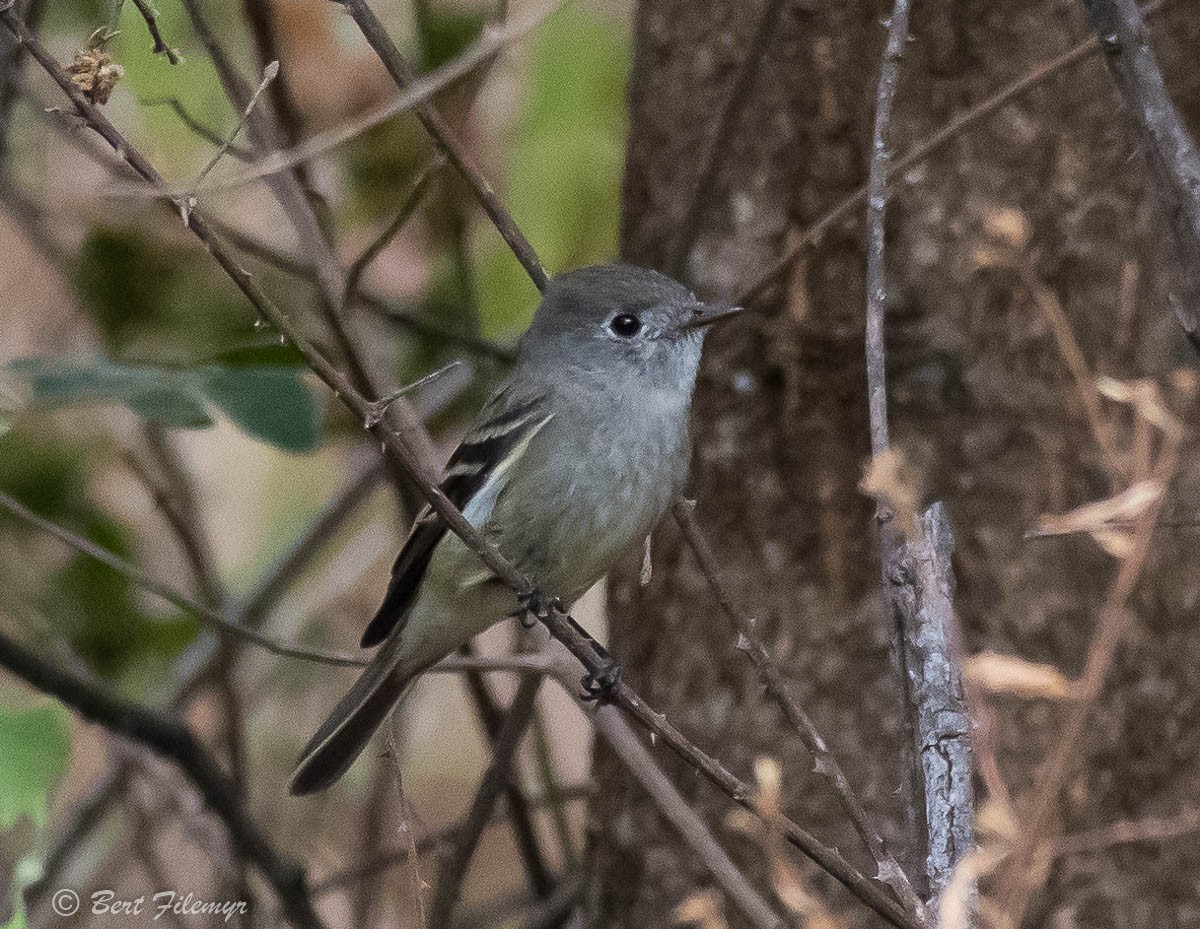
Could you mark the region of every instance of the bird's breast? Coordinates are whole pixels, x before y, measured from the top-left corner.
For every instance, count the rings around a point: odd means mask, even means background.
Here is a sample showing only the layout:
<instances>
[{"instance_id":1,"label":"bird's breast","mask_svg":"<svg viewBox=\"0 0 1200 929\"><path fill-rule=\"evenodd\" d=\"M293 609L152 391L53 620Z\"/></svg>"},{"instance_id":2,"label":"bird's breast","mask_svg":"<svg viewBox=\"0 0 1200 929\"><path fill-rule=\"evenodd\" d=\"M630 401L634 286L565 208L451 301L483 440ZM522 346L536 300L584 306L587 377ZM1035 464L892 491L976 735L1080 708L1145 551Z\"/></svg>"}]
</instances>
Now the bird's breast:
<instances>
[{"instance_id":1,"label":"bird's breast","mask_svg":"<svg viewBox=\"0 0 1200 929\"><path fill-rule=\"evenodd\" d=\"M512 480L503 492L488 527L502 549L543 588L569 601L578 597L608 571L614 561L643 540L681 491L689 463L688 398L652 391L614 395L601 391L581 402L559 404L555 417L530 445L524 467L514 467Z\"/></svg>"}]
</instances>

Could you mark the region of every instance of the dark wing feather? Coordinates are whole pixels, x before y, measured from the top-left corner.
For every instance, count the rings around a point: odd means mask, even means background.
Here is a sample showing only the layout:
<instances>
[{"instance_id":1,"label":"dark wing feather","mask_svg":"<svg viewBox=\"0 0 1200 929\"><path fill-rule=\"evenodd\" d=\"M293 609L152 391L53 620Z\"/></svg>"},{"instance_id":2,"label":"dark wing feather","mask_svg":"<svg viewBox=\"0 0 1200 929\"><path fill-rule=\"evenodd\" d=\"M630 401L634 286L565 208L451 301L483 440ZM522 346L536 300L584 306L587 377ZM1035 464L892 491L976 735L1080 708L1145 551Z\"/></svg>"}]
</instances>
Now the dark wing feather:
<instances>
[{"instance_id":1,"label":"dark wing feather","mask_svg":"<svg viewBox=\"0 0 1200 929\"><path fill-rule=\"evenodd\" d=\"M514 405L504 389L493 396L481 413L481 421L462 442L449 460L440 488L458 509L464 510L495 469L522 441L531 431L539 428L547 420L541 396ZM362 635L361 646L371 647L383 641L403 619L416 598L420 585L437 545L447 530L446 523L427 505L419 516L395 563L385 599Z\"/></svg>"}]
</instances>

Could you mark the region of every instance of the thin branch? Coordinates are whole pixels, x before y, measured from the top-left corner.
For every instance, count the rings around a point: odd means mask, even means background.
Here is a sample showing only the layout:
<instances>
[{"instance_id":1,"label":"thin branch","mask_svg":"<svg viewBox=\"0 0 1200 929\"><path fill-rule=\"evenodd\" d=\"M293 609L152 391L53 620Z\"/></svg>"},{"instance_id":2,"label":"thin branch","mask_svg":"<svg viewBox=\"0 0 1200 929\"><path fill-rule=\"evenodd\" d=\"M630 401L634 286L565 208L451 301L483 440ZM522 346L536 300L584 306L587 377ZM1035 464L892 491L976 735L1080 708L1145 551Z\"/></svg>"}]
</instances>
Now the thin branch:
<instances>
[{"instance_id":1,"label":"thin branch","mask_svg":"<svg viewBox=\"0 0 1200 929\"><path fill-rule=\"evenodd\" d=\"M701 169L691 195L688 208L677 233L676 243L668 269L677 277L686 276L688 258L698 239L706 209L711 205L714 185L719 179L720 170L731 147L731 141L739 118L750 99L763 57L776 30L780 15L787 6L786 0L767 0L751 40L733 81L711 140L704 153Z\"/></svg>"},{"instance_id":2,"label":"thin branch","mask_svg":"<svg viewBox=\"0 0 1200 929\"><path fill-rule=\"evenodd\" d=\"M1086 653L1083 672L1073 688L1076 698L1067 705L1067 717L1060 725L1049 756L1039 767L1039 773L1027 804L1023 806L1022 827L1015 841L999 896L1001 908L1008 925L1019 926L1036 887L1039 870L1032 866L1043 842L1059 796L1065 786L1097 700L1103 688L1116 653L1133 621L1134 614L1128 607L1128 601L1148 562L1156 525L1167 495L1165 489L1178 470L1182 430L1174 423L1164 433L1158 461L1150 478L1160 484L1164 491L1155 496L1136 520L1130 537L1131 549L1121 562L1117 575L1109 589Z\"/></svg>"},{"instance_id":3,"label":"thin branch","mask_svg":"<svg viewBox=\"0 0 1200 929\"><path fill-rule=\"evenodd\" d=\"M746 918L755 927L783 927L787 924L762 897L728 855L703 820L681 795L630 726L625 716L609 705L600 705L590 715L595 728L624 766L650 797L659 813L668 821ZM570 693L575 693L573 674L569 667L564 667L559 677L560 684Z\"/></svg>"},{"instance_id":4,"label":"thin branch","mask_svg":"<svg viewBox=\"0 0 1200 929\"><path fill-rule=\"evenodd\" d=\"M279 61L272 61L264 68L261 81L250 97L233 129L209 161L202 169L188 190L188 194L194 194L201 186L208 175L220 161L233 144L250 117L260 97L279 74Z\"/></svg>"},{"instance_id":5,"label":"thin branch","mask_svg":"<svg viewBox=\"0 0 1200 929\"><path fill-rule=\"evenodd\" d=\"M341 300L343 311L357 300L359 283L363 273L403 228L419 206L428 188L429 183L436 173L445 163L444 157L438 156L419 172L411 187L408 195L394 219L368 246L352 264L346 275L346 280Z\"/></svg>"},{"instance_id":6,"label":"thin branch","mask_svg":"<svg viewBox=\"0 0 1200 929\"><path fill-rule=\"evenodd\" d=\"M420 114L431 108L430 100L439 92L452 85L475 68L489 61L497 50L526 36L550 14L552 10L497 28L489 28L481 39L466 51L427 74L401 85L402 93L390 102L354 118L342 125L317 134L293 148L275 151L241 170L201 188L197 185L168 187L165 191L147 191L144 185L115 185L106 192L112 195L142 197L174 197L189 193L209 193L234 189L255 180L267 178L311 161L345 144L393 117L415 110ZM444 145L440 145L461 172L467 169L455 161L454 150ZM464 166L477 170L464 153L459 151ZM515 229L515 223L508 216L508 223ZM491 199L496 196L488 185Z\"/></svg>"},{"instance_id":7,"label":"thin branch","mask_svg":"<svg viewBox=\"0 0 1200 929\"><path fill-rule=\"evenodd\" d=\"M9 158L10 154L9 138L25 62L25 49L19 42L15 42L9 47L0 52L0 103L0 181L6 180L10 170ZM26 27L31 31L38 31L48 5L48 0L28 0L23 15Z\"/></svg>"},{"instance_id":8,"label":"thin branch","mask_svg":"<svg viewBox=\"0 0 1200 929\"><path fill-rule=\"evenodd\" d=\"M472 857L497 801L511 779L517 750L533 717L542 677L523 677L494 744L491 761L483 776L468 813L450 851L439 869L436 892L429 910L429 926L433 929L447 929Z\"/></svg>"},{"instance_id":9,"label":"thin branch","mask_svg":"<svg viewBox=\"0 0 1200 929\"><path fill-rule=\"evenodd\" d=\"M373 877L391 868L406 863L412 855L412 847L407 843L383 853L373 858L332 873L313 884L312 891L314 897L320 897ZM595 792L589 783L530 798L531 807L537 809L574 800L589 799ZM415 840L416 853L420 855L432 853L453 843L461 827L460 821ZM492 824L501 823L508 817L508 810L495 812L492 818Z\"/></svg>"},{"instance_id":10,"label":"thin branch","mask_svg":"<svg viewBox=\"0 0 1200 929\"><path fill-rule=\"evenodd\" d=\"M503 363L511 363L516 356L512 350L480 338L443 329L417 316L410 310L400 310L390 305L389 301L368 291L360 291L357 295L358 302L389 320L407 328L419 335L454 345L478 355ZM317 281L317 272L312 263L289 255L217 219L210 219L210 223L219 234L242 251L293 277L313 283Z\"/></svg>"},{"instance_id":11,"label":"thin branch","mask_svg":"<svg viewBox=\"0 0 1200 929\"><path fill-rule=\"evenodd\" d=\"M384 446L391 460L403 467L426 500L465 545L526 602L548 602L512 564L483 539L433 481L411 443L413 438L383 421L370 429ZM268 298L250 274L234 261L197 209L188 216L188 227L205 243L210 253L261 315L297 347L313 371L345 405L365 419L373 402L361 394L344 374L300 335L287 315ZM609 698L634 716L693 767L741 805L754 811L750 787L705 753L662 716L651 709L628 685L619 681L610 688ZM163 179L149 162L111 125L106 116L82 96L49 53L27 33L11 12L0 10L0 21L26 44L33 56L53 78L91 127L124 156L127 164L151 184L164 188ZM912 929L917 923L884 892L861 874L835 850L825 846L791 820L783 822L786 838L846 887L857 898L895 926ZM590 675L601 676L611 670L609 657L598 649L595 643L571 618L552 609L537 617L584 666Z\"/></svg>"},{"instance_id":12,"label":"thin branch","mask_svg":"<svg viewBox=\"0 0 1200 929\"><path fill-rule=\"evenodd\" d=\"M245 811L232 785L186 725L106 693L91 684L55 667L0 632L0 665L34 688L63 702L89 721L97 723L115 734L143 744L158 755L175 763L226 827L239 853L251 861L274 891L285 914L294 925L308 929L322 929L323 925L312 904L303 869L282 856Z\"/></svg>"},{"instance_id":13,"label":"thin branch","mask_svg":"<svg viewBox=\"0 0 1200 929\"><path fill-rule=\"evenodd\" d=\"M539 844L529 801L519 782L511 777L504 784L505 799L511 814L513 837L531 888L539 896L545 896L553 887L554 881ZM493 754L499 749L506 721L505 712L497 703L488 688L479 664L472 665L471 661L479 661L467 644L461 649L459 655L443 660L438 666L443 669L446 661L458 660L459 664L450 666L449 670L459 669L464 672L464 682L472 699L486 739ZM540 654L511 656L507 661L512 669L511 659L534 659L539 667L539 673L548 673L548 659ZM439 908L435 899L434 912ZM534 712L534 722L539 715Z\"/></svg>"},{"instance_id":14,"label":"thin branch","mask_svg":"<svg viewBox=\"0 0 1200 929\"><path fill-rule=\"evenodd\" d=\"M1135 0L1082 0L1089 20L1105 53L1105 62L1126 105L1136 136L1146 156L1157 193L1169 220L1178 254L1172 265L1177 270L1179 293L1171 293L1171 305L1192 346L1200 353L1200 150L1184 124L1167 91L1163 76L1149 42L1146 28Z\"/></svg>"},{"instance_id":15,"label":"thin branch","mask_svg":"<svg viewBox=\"0 0 1200 929\"><path fill-rule=\"evenodd\" d=\"M1037 87L1052 77L1088 58L1100 49L1099 41L1093 37L1076 45L1057 57L1035 68L1022 77L1008 84L950 121L916 145L902 157L890 161L886 167L886 175L889 180L923 162L950 142L1010 102ZM819 243L830 230L866 203L868 186L864 185L840 201L797 236L784 254L735 298L735 302L744 305L750 303L772 283L789 270L802 254ZM1144 15L1149 18L1165 10L1171 0L1154 0L1144 7Z\"/></svg>"},{"instance_id":16,"label":"thin branch","mask_svg":"<svg viewBox=\"0 0 1200 929\"><path fill-rule=\"evenodd\" d=\"M376 486L382 475L382 467L377 461L349 481L345 490L338 494L292 545L263 575L259 582L243 600L234 614L239 625L256 628L312 559ZM127 767L115 766L73 809L69 824L61 831L44 859L41 874L24 892L25 899L32 904L57 884L57 875L67 860L101 821L112 800L123 791L127 783L129 772ZM207 656L187 657L186 662L192 667L178 687L170 703L173 712L183 713L210 675L218 660L216 644L208 644Z\"/></svg>"},{"instance_id":17,"label":"thin branch","mask_svg":"<svg viewBox=\"0 0 1200 929\"><path fill-rule=\"evenodd\" d=\"M768 652L757 632L755 622L736 606L723 579L719 561L704 536L695 517L693 502L685 501L675 506L673 512L682 532L721 608L739 635L738 648L746 653L760 674L768 691L779 704L784 714L815 761L814 770L830 784L851 823L876 862L879 878L892 887L903 904L913 913L922 913L923 905L907 876L871 823L867 813L833 754L811 718L792 693L785 675Z\"/></svg>"},{"instance_id":18,"label":"thin branch","mask_svg":"<svg viewBox=\"0 0 1200 929\"><path fill-rule=\"evenodd\" d=\"M153 54L164 54L171 65L177 65L181 62L177 53L164 39L160 31L157 20L158 15L147 0L132 0L145 22L150 35L154 42Z\"/></svg>"},{"instance_id":19,"label":"thin branch","mask_svg":"<svg viewBox=\"0 0 1200 929\"><path fill-rule=\"evenodd\" d=\"M367 663L359 657L337 653L321 652L287 645L230 620L218 610L204 605L166 584L157 581L110 551L101 547L61 526L38 515L7 494L0 491L0 507L80 552L104 564L126 577L133 583L153 593L180 609L194 615L220 632L253 644L273 654L334 666L361 667Z\"/></svg>"},{"instance_id":20,"label":"thin branch","mask_svg":"<svg viewBox=\"0 0 1200 929\"><path fill-rule=\"evenodd\" d=\"M950 550L952 539L943 509L939 505L914 523L908 545L892 521L895 515L881 505L877 510L883 591L895 624L894 646L904 680L901 689L909 722L910 760L920 763L924 810L921 840L926 856L926 874L932 899L936 902L956 863L969 851L973 833L969 731L959 667L949 642L953 616ZM878 461L891 450L888 420L884 321L888 296L885 231L890 134L901 60L908 35L911 0L894 0L878 81L867 193L866 357L871 450Z\"/></svg>"},{"instance_id":21,"label":"thin branch","mask_svg":"<svg viewBox=\"0 0 1200 929\"><path fill-rule=\"evenodd\" d=\"M416 107L417 115L435 142L470 186L475 196L504 240L520 262L539 291L544 290L548 283L548 276L534 250L481 171L471 158L449 125L431 103L422 101ZM420 87L423 79L416 79L411 69L365 0L343 0L344 7L353 18L398 87L403 91ZM486 55L480 58L480 62L488 60ZM515 28L507 25L504 30Z\"/></svg>"}]
</instances>

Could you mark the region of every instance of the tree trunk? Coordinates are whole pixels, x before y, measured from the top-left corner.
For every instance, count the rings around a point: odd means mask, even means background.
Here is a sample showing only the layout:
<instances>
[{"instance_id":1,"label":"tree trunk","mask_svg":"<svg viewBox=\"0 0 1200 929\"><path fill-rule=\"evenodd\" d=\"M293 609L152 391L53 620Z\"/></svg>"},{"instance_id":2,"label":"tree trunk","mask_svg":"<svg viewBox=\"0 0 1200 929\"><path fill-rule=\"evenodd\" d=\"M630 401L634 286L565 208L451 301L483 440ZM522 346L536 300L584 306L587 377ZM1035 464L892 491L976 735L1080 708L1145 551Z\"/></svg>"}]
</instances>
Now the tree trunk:
<instances>
[{"instance_id":1,"label":"tree trunk","mask_svg":"<svg viewBox=\"0 0 1200 929\"><path fill-rule=\"evenodd\" d=\"M1036 279L1060 299L1092 370L1120 377L1158 375L1191 358L1165 302L1165 273L1153 259L1163 230L1102 64L1093 57L1009 104L895 182L890 224L892 297L887 324L893 437L926 480L926 497L946 499L958 539L959 608L970 652L990 648L1077 672L1112 568L1087 540L1029 542L1022 537L1042 513L1059 512L1109 493L1070 376L1021 274ZM725 566L726 576L898 856L919 883L920 853L903 796L900 689L890 658L870 504L856 489L868 451L863 353L864 259L859 208L737 323L711 336L696 397L694 483L699 519ZM733 297L779 256L790 232L803 229L864 182L885 4L804 0L784 3L711 188L703 190L702 232L683 275L703 296ZM873 867L802 747L762 688L669 517L654 538L653 581L640 587L634 563L615 573L610 584L611 644L629 682L692 737L748 780L758 755L782 763L787 813L871 875ZM1189 537L1164 535L1136 608L1141 622L1113 675L1063 810L1068 829L1175 810L1200 788L1193 756L1200 720L1200 633L1186 611L1198 591ZM669 268L704 158L764 4L737 0L640 0L636 15L623 238L625 260ZM968 3L917 5L909 54L904 58L893 139L900 154L952 117L1088 35L1079 7L1030 1ZM600 752L588 914L592 927L640 929L672 925L672 908L708 883L702 868L611 758ZM1030 926L1070 916L1093 926L1186 925L1199 853L1183 839L1142 858L1117 850L1062 861ZM998 706L1000 763L1015 795L1024 791L1055 732L1053 705ZM658 758L760 887L770 889L761 850L724 825L729 802L659 749ZM1200 36L1200 2L1181 0L1156 25L1161 59L1176 88ZM812 866L803 869L812 887L855 927L879 922Z\"/></svg>"}]
</instances>

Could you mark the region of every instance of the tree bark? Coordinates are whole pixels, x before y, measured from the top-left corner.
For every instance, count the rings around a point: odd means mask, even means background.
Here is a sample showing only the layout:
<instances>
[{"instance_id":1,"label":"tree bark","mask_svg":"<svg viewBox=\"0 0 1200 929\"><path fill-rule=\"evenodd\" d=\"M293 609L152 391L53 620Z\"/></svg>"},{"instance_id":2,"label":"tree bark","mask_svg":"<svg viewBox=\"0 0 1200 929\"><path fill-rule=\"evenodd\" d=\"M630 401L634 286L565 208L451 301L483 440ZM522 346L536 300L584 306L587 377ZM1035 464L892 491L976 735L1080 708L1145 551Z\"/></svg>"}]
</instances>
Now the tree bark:
<instances>
[{"instance_id":1,"label":"tree bark","mask_svg":"<svg viewBox=\"0 0 1200 929\"><path fill-rule=\"evenodd\" d=\"M945 499L957 539L958 605L969 651L991 648L1076 672L1112 565L1085 540L1029 542L1022 535L1040 516L1103 497L1109 492L1067 369L1020 274L1031 274L1060 299L1092 371L1121 377L1161 375L1190 358L1167 305L1168 270L1159 266L1162 226L1100 60L1094 57L1010 103L895 182L890 222L893 298L887 321L893 438L925 478L926 499ZM741 601L910 876L922 872L902 783L900 684L891 665L869 502L856 490L868 449L863 355L864 257L861 211L835 229L737 323L711 335L696 397L693 478L698 517ZM782 254L789 233L803 229L864 182L885 4L797 0L785 4L701 212L701 234L683 276L702 296L732 297ZM611 645L630 683L697 741L749 780L755 757L769 755L783 764L786 812L871 874L871 862L735 641L669 518L654 536L653 580L643 588L632 560L610 582ZM669 267L710 139L765 4L734 0L640 0L636 11L622 257L650 267ZM1185 606L1196 595L1194 534L1164 536L1138 606L1141 632L1126 649L1077 779L1064 794L1065 828L1178 810L1200 788L1200 775L1175 748L1200 731L1200 635ZM917 6L901 76L894 136L900 154L950 118L1089 35L1077 7L1024 0L1001 5L968 2ZM600 753L587 923L604 929L670 926L672 909L705 884L695 860L611 759ZM1099 926L1188 924L1187 874L1196 874L1200 853L1182 839L1142 858L1118 849L1062 861L1029 925L1052 925L1066 914ZM1053 705L999 705L998 742L1003 773L1019 797L1055 734ZM659 759L750 875L769 889L762 851L723 825L730 804L660 750ZM1186 49L1200 47L1200 2L1180 0L1152 28L1169 87L1187 87ZM879 923L813 867L803 868L811 887L854 927ZM1175 97L1195 130L1194 94ZM1176 491L1184 502L1200 477L1189 473Z\"/></svg>"}]
</instances>

